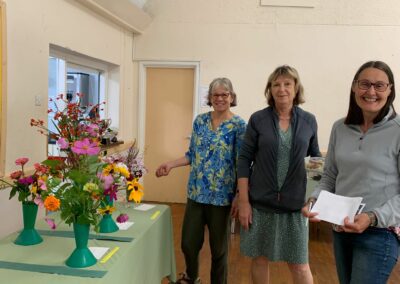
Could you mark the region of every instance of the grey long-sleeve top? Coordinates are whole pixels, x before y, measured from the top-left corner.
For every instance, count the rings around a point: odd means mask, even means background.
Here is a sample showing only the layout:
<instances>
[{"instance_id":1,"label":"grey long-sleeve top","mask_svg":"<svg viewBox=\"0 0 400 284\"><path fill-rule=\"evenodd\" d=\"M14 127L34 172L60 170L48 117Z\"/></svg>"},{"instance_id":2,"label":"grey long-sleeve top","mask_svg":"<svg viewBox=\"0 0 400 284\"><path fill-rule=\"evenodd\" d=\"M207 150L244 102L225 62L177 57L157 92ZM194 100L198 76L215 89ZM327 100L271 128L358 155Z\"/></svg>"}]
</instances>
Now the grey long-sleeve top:
<instances>
[{"instance_id":1,"label":"grey long-sleeve top","mask_svg":"<svg viewBox=\"0 0 400 284\"><path fill-rule=\"evenodd\" d=\"M333 126L331 133L327 156L325 162L324 173L318 187L313 193L312 197L317 197L322 189L340 195L351 197L362 197L365 204L364 212L372 211L376 214L378 221L378 227L384 228L400 224L400 116L388 120L392 112L390 112L383 120L372 127L365 133L362 132L359 125L345 125L343 119L337 121Z\"/></svg>"}]
</instances>

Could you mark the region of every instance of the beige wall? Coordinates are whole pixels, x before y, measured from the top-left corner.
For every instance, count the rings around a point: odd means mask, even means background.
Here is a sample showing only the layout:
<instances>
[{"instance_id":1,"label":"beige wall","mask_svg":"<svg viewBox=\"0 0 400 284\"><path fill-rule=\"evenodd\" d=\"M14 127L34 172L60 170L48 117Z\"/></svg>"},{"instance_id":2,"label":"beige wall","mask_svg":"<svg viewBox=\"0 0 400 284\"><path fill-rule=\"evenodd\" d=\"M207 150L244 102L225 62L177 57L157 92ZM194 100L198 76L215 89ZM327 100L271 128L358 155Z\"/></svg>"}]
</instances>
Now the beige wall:
<instances>
[{"instance_id":1,"label":"beige wall","mask_svg":"<svg viewBox=\"0 0 400 284\"><path fill-rule=\"evenodd\" d=\"M132 95L134 80L132 58L133 34L106 20L72 0L39 0L35 1L13 0L6 0L7 23L8 73L6 165L6 173L15 170L14 160L19 157L24 156L31 158L30 167L34 162L41 161L46 157L46 141L44 136L38 134L29 124L30 118L39 118L47 120L48 65L49 44L54 44L119 66L120 94L120 137L124 140L133 140L137 135L137 98ZM20 204L8 200L9 190L0 191L0 216L14 216L0 230L0 236L13 231L21 225L21 213ZM35 106L35 96L40 96L43 102L41 106Z\"/></svg>"},{"instance_id":2,"label":"beige wall","mask_svg":"<svg viewBox=\"0 0 400 284\"><path fill-rule=\"evenodd\" d=\"M246 119L255 111L266 106L263 94L267 76L279 65L288 64L297 68L305 86L307 103L302 106L316 115L319 123L320 146L323 150L327 148L330 129L334 121L346 114L351 80L357 68L366 61L379 59L387 62L395 72L396 78L400 77L400 3L395 0L382 1L364 0L353 0L319 1L315 9L259 7L260 0L149 0L145 9L153 18L153 22L143 35L136 40L135 59L166 60L183 60L200 61L200 85L207 85L216 76L227 76L232 80L238 94L239 104L234 111ZM400 99L397 99L397 108L400 112Z\"/></svg>"}]
</instances>

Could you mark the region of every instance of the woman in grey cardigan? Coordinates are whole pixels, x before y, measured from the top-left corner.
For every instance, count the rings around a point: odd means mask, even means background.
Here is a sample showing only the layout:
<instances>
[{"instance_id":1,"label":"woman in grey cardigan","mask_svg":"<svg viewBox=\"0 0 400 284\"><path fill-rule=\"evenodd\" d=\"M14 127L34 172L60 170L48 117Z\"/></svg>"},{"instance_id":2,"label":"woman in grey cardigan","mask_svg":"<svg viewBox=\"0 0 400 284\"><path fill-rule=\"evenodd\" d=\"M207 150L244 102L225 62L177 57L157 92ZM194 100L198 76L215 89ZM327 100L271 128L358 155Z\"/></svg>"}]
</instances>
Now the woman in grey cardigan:
<instances>
[{"instance_id":1,"label":"woman in grey cardigan","mask_svg":"<svg viewBox=\"0 0 400 284\"><path fill-rule=\"evenodd\" d=\"M304 102L303 89L297 70L289 66L280 66L269 77L265 92L269 106L253 114L249 121L239 157L238 166L239 218L242 227L241 234L241 252L245 255L253 258L251 269L253 283L268 283L269 275L269 261L284 261L288 263L293 278L295 283L312 283L313 279L308 263L308 230L306 226L306 220L301 214L301 209L305 201L306 183L306 174L304 160L306 156L320 156L317 135L317 124L314 115L301 109L297 106Z\"/></svg>"},{"instance_id":2,"label":"woman in grey cardigan","mask_svg":"<svg viewBox=\"0 0 400 284\"><path fill-rule=\"evenodd\" d=\"M322 189L340 195L352 197L362 197L365 204L363 213L355 216L353 224L346 218L343 226L334 226L334 250L338 275L340 283L386 283L397 260L399 252L399 242L395 234L396 228L400 223L400 118L396 113L393 106L393 102L395 98L395 85L392 71L387 64L379 61L370 61L361 66L355 75L350 92L350 102L347 117L339 120L333 125L325 164L324 173L319 185L308 203L315 201ZM317 213L308 213L309 203L303 209L303 214L310 217L310 221L318 221Z\"/></svg>"}]
</instances>

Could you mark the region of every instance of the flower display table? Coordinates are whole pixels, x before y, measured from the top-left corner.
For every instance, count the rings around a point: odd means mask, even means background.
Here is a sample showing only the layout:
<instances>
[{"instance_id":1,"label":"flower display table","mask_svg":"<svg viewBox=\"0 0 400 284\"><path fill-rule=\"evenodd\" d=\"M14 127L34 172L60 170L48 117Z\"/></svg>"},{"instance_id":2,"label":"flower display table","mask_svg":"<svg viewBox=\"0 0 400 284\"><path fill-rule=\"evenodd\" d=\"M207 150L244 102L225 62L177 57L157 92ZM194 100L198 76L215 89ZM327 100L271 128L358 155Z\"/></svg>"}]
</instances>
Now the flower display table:
<instances>
[{"instance_id":1,"label":"flower display table","mask_svg":"<svg viewBox=\"0 0 400 284\"><path fill-rule=\"evenodd\" d=\"M43 239L43 243L33 246L18 246L13 243L18 232L0 240L0 279L6 283L28 283L32 284L41 283L83 283L87 284L94 283L160 283L161 279L168 276L172 282L176 280L176 272L171 213L170 207L163 205L158 205L147 211L134 210L132 206L123 210L130 216L130 221L135 223L127 230L123 230L110 234L90 232L89 241L89 247L110 247L107 253L93 266L86 268L72 268L65 265L65 261L75 247L75 242L72 232L72 227L62 224L54 231L50 231L44 220L37 220L37 227Z\"/></svg>"}]
</instances>

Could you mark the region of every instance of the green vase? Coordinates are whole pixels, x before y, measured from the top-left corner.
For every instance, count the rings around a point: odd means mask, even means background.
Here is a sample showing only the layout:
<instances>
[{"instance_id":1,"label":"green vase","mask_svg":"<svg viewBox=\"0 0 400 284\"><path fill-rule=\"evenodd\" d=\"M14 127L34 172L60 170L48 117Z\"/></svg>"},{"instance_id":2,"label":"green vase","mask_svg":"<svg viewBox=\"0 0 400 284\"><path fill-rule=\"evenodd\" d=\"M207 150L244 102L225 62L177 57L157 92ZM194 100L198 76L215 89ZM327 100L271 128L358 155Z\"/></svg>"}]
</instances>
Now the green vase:
<instances>
[{"instance_id":1,"label":"green vase","mask_svg":"<svg viewBox=\"0 0 400 284\"><path fill-rule=\"evenodd\" d=\"M43 239L35 229L35 223L37 215L38 209L38 205L34 203L28 202L22 202L23 220L23 225L24 225L23 229L20 233L17 238L14 242L15 244L20 245L26 246L33 245L41 243Z\"/></svg>"},{"instance_id":2,"label":"green vase","mask_svg":"<svg viewBox=\"0 0 400 284\"><path fill-rule=\"evenodd\" d=\"M66 261L66 265L70 267L79 268L88 267L94 265L97 261L93 254L88 248L87 244L88 244L89 231L90 225L88 224L83 224L73 223L73 227L75 238L76 247L70 256Z\"/></svg>"},{"instance_id":3,"label":"green vase","mask_svg":"<svg viewBox=\"0 0 400 284\"><path fill-rule=\"evenodd\" d=\"M111 214L105 214L100 222L99 227L99 232L102 233L112 233L118 231L119 229L116 223L113 219ZM109 205L109 206L113 206L113 200L110 199L109 196L106 196L106 200L103 203L104 206Z\"/></svg>"},{"instance_id":4,"label":"green vase","mask_svg":"<svg viewBox=\"0 0 400 284\"><path fill-rule=\"evenodd\" d=\"M101 220L99 225L100 227L99 232L102 233L111 233L115 232L119 230L119 228L116 223L113 219L111 214L105 214L104 216L103 214L102 220Z\"/></svg>"}]
</instances>

